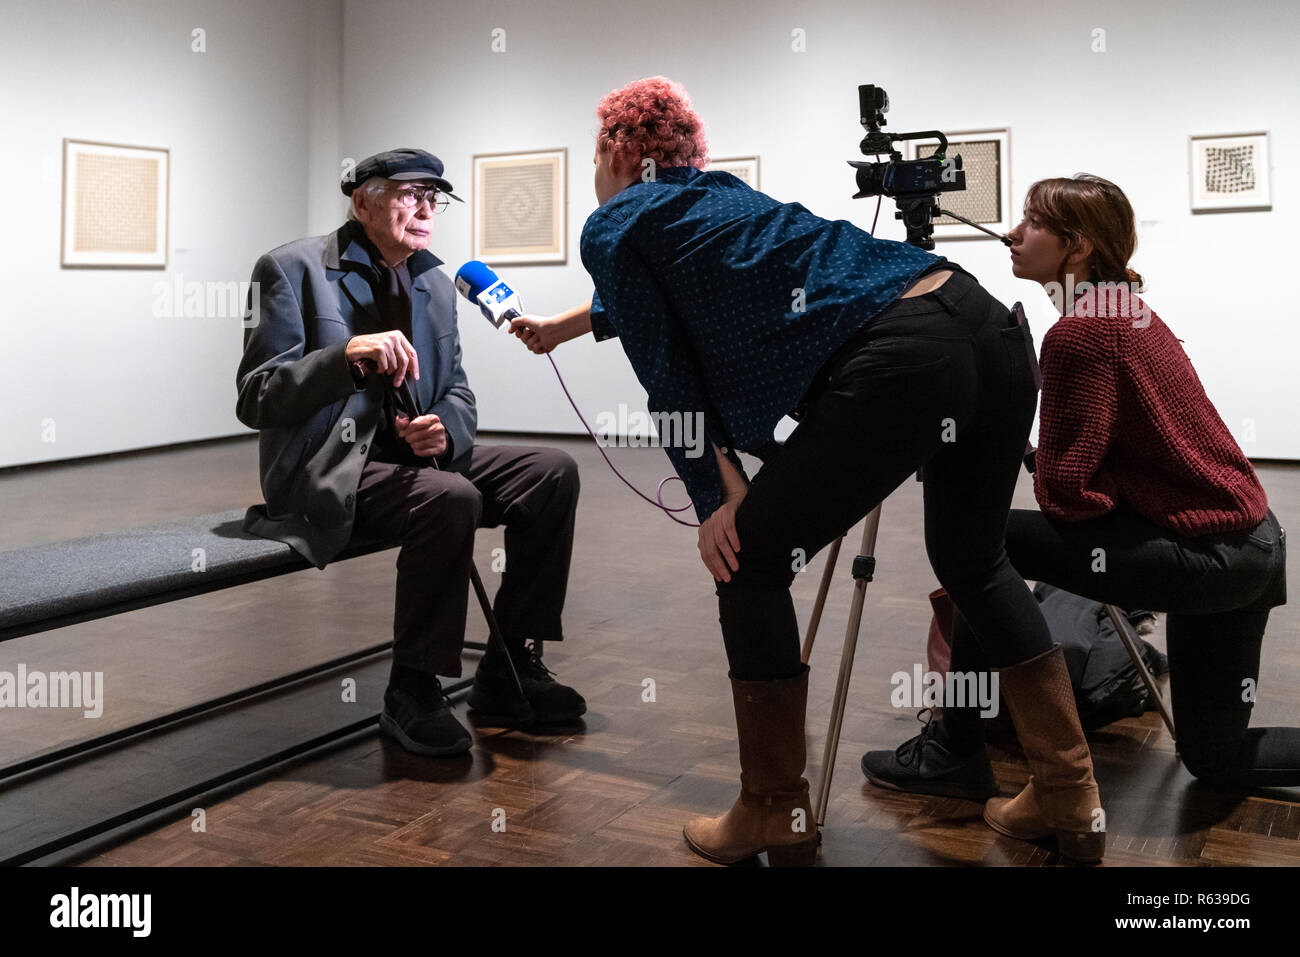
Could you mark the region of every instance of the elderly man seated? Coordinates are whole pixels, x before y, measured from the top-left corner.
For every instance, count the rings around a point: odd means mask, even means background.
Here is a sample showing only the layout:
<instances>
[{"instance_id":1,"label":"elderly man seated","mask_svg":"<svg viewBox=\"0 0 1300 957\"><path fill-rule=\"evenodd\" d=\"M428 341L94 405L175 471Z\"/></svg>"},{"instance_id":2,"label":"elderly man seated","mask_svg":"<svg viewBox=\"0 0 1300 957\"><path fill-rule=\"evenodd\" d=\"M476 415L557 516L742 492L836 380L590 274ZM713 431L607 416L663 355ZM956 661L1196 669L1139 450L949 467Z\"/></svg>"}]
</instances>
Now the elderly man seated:
<instances>
[{"instance_id":1,"label":"elderly man seated","mask_svg":"<svg viewBox=\"0 0 1300 957\"><path fill-rule=\"evenodd\" d=\"M267 504L250 508L244 524L248 531L287 543L322 569L355 535L398 542L393 663L380 726L407 749L424 755L454 755L470 749L471 736L452 714L437 676L460 676L475 530L505 524L506 565L493 606L528 702L521 702L504 652L491 643L476 672L469 699L472 710L510 720L529 711L536 722L572 721L587 710L581 695L552 679L533 642L560 640L579 483L574 459L558 449L477 444L475 399L461 365L454 285L428 250L435 215L454 197L441 160L422 150L399 149L367 158L340 185L352 201L348 222L331 234L295 240L260 257L252 275L260 306L260 320L245 331L245 352L237 373L237 417L259 433L261 483Z\"/></svg>"}]
</instances>

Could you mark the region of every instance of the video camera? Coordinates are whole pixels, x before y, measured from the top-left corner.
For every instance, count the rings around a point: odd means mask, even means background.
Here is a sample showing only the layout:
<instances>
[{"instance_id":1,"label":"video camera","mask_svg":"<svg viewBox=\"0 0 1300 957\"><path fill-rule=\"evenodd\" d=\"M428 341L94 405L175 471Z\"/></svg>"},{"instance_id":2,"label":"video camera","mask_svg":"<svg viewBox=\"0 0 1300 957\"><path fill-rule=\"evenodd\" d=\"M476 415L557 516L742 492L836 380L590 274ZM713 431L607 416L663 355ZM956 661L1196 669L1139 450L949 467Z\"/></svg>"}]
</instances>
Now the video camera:
<instances>
[{"instance_id":1,"label":"video camera","mask_svg":"<svg viewBox=\"0 0 1300 957\"><path fill-rule=\"evenodd\" d=\"M948 215L981 229L979 225L938 207L938 197L940 192L964 190L966 183L960 155L946 157L948 142L943 133L936 130L891 134L880 129L887 124L884 114L890 109L886 90L872 85L860 85L858 89L860 104L860 121L867 133L859 145L863 155L874 156L889 153L890 159L886 162L847 161L855 168L858 191L853 198L884 195L894 199L898 208L896 218L903 220L907 231L907 242L927 250L934 249L933 218L940 215ZM895 141L936 138L940 145L931 157L905 161L894 145Z\"/></svg>"}]
</instances>

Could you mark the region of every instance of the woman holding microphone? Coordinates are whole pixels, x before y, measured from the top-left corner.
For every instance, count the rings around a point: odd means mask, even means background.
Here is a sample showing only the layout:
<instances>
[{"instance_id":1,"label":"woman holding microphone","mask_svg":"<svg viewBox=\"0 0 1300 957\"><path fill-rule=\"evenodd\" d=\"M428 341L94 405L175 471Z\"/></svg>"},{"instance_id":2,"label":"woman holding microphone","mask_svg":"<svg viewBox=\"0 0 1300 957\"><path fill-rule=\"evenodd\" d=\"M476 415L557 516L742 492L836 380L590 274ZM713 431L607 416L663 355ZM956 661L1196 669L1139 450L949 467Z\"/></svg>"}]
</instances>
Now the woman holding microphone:
<instances>
[{"instance_id":1,"label":"woman holding microphone","mask_svg":"<svg viewBox=\"0 0 1300 957\"><path fill-rule=\"evenodd\" d=\"M847 222L822 220L798 204L781 204L726 173L699 170L708 161L702 125L680 84L655 76L612 92L601 101L594 163L598 208L584 225L580 252L597 290L592 302L550 319L527 316L511 327L536 353L590 331L599 340L618 337L654 412L698 416L706 438L704 456L691 457L680 447L665 448L700 518L697 547L714 581L735 706L742 773L740 797L722 817L690 822L683 832L692 850L718 863L737 863L766 850L772 864L813 862L817 838L804 771L807 676L790 589L798 565L852 526L923 465L926 550L934 571L970 624L995 668L1039 785L1037 793L1064 855L1087 862L1101 859L1105 834L1094 827L1100 800L1063 660L1030 590L1006 558L1003 531L1037 399L1028 330L957 265L906 244L876 239ZM772 439L775 425L788 412L800 420L782 448ZM736 451L750 451L765 464L748 482Z\"/></svg>"},{"instance_id":2,"label":"woman holding microphone","mask_svg":"<svg viewBox=\"0 0 1300 957\"><path fill-rule=\"evenodd\" d=\"M1137 294L1142 278L1128 266L1137 242L1133 210L1121 189L1103 178L1081 174L1036 182L1027 193L1024 221L1010 233L1012 270L1017 277L1041 282L1056 297L1062 317L1044 336L1041 356L1043 384L1034 491L1041 510L1012 510L1006 533L1006 550L1019 573L1100 602L1167 611L1166 636L1177 747L1187 769L1199 779L1244 787L1300 785L1300 728L1248 727L1259 678L1260 650L1270 609L1285 603L1285 536L1250 463L1219 416L1175 335ZM943 717L894 751L867 752L862 769L873 783L890 788L979 799L996 792L977 711L945 707ZM990 799L984 818L1001 833L1030 840L1048 831L1034 804L1032 783L1016 800ZM952 671L980 668L982 651L959 614L953 617Z\"/></svg>"}]
</instances>

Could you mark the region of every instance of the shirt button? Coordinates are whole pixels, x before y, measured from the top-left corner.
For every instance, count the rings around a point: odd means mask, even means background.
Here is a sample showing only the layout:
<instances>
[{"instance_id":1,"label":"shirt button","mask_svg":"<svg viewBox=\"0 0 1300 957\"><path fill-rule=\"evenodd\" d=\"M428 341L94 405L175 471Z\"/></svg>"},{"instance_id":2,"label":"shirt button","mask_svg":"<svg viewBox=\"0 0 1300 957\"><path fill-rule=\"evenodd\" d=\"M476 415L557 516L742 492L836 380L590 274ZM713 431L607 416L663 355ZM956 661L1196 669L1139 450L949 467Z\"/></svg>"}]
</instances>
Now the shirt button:
<instances>
[{"instance_id":1,"label":"shirt button","mask_svg":"<svg viewBox=\"0 0 1300 957\"><path fill-rule=\"evenodd\" d=\"M363 443L359 448L359 452L363 454L366 453L368 446Z\"/></svg>"},{"instance_id":2,"label":"shirt button","mask_svg":"<svg viewBox=\"0 0 1300 957\"><path fill-rule=\"evenodd\" d=\"M354 501L354 495L350 493L345 497L345 506L347 509L351 509L353 505Z\"/></svg>"}]
</instances>

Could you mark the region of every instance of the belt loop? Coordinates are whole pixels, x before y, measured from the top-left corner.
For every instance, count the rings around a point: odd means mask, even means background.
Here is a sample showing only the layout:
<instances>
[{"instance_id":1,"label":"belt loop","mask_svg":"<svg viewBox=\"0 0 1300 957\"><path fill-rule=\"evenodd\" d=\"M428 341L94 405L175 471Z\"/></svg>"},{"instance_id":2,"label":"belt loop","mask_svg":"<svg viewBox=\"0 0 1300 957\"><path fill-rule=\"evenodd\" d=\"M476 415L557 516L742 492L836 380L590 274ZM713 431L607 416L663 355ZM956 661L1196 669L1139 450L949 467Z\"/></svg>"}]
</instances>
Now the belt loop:
<instances>
[{"instance_id":1,"label":"belt loop","mask_svg":"<svg viewBox=\"0 0 1300 957\"><path fill-rule=\"evenodd\" d=\"M970 273L953 263L948 263L943 268L952 269L952 274L941 286L929 293L936 298L951 315L958 315L959 308L953 295L956 286L961 285L962 280L957 277L964 277L975 284L979 283Z\"/></svg>"},{"instance_id":2,"label":"belt loop","mask_svg":"<svg viewBox=\"0 0 1300 957\"><path fill-rule=\"evenodd\" d=\"M945 293L946 281L944 285L936 289L929 294L936 298L950 314L955 315L959 312L956 303Z\"/></svg>"}]
</instances>

